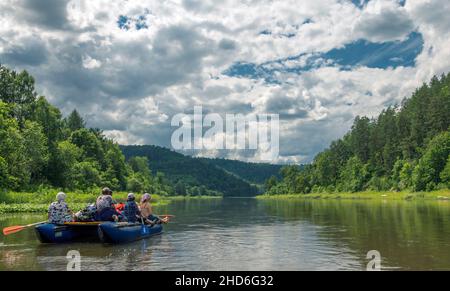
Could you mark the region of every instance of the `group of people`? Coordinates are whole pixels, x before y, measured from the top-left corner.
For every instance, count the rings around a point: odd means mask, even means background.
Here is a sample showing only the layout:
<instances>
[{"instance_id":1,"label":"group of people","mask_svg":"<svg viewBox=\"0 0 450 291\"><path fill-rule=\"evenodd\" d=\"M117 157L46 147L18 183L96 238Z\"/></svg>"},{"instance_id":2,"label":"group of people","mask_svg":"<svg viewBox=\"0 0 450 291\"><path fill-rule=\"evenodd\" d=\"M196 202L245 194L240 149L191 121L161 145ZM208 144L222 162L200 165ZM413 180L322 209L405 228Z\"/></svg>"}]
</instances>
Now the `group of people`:
<instances>
[{"instance_id":1,"label":"group of people","mask_svg":"<svg viewBox=\"0 0 450 291\"><path fill-rule=\"evenodd\" d=\"M147 193L143 194L139 206L136 202L136 196L132 193L128 194L126 203L118 203L112 199L113 191L107 187L102 190L102 195L97 198L96 203L89 205L84 209L74 214L72 212L65 201L66 199L66 194L61 192L56 195L56 202L51 203L48 210L48 215L49 223L58 224L63 224L67 222L92 222L96 221L107 222L124 222L135 223L139 222L152 225L162 223L166 223L167 218L161 219L153 214L151 202L151 195Z\"/></svg>"}]
</instances>

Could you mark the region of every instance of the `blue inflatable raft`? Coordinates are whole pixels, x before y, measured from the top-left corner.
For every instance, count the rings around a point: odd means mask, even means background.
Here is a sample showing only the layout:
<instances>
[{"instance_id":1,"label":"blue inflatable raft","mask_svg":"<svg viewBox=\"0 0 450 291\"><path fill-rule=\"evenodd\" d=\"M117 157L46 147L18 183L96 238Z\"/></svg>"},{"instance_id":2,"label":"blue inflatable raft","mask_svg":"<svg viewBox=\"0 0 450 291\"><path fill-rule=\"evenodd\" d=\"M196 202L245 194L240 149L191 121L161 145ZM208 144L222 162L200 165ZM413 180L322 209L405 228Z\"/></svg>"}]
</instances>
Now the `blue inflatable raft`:
<instances>
[{"instance_id":1,"label":"blue inflatable raft","mask_svg":"<svg viewBox=\"0 0 450 291\"><path fill-rule=\"evenodd\" d=\"M46 224L42 224L35 227L38 239L43 243L65 243L81 241L95 241L99 242L98 231L98 224L86 225L64 225Z\"/></svg>"},{"instance_id":2,"label":"blue inflatable raft","mask_svg":"<svg viewBox=\"0 0 450 291\"><path fill-rule=\"evenodd\" d=\"M148 238L152 236L161 234L163 229L162 225L158 224L153 226L147 225L138 224L118 223L103 223L99 225L98 233L100 240L105 243L110 243L117 244L130 242L143 239Z\"/></svg>"},{"instance_id":3,"label":"blue inflatable raft","mask_svg":"<svg viewBox=\"0 0 450 291\"><path fill-rule=\"evenodd\" d=\"M151 237L162 233L162 225L157 225L153 226L138 224L104 222L104 223L97 222L91 223L70 223L65 225L45 224L41 224L35 228L38 239L43 243L67 243L80 241L97 242L109 243L116 244L130 242Z\"/></svg>"}]
</instances>

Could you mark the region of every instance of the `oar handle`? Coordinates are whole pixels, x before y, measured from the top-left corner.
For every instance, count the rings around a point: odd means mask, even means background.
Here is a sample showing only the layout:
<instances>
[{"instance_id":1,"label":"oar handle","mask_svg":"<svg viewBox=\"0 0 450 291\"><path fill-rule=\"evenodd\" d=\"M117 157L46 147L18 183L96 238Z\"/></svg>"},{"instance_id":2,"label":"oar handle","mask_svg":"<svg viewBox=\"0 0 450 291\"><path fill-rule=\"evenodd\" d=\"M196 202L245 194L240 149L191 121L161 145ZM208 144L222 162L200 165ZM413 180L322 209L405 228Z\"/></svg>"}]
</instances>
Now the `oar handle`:
<instances>
[{"instance_id":1,"label":"oar handle","mask_svg":"<svg viewBox=\"0 0 450 291\"><path fill-rule=\"evenodd\" d=\"M49 222L47 221L43 221L41 222L30 224L25 226L26 228L42 224L47 223Z\"/></svg>"}]
</instances>

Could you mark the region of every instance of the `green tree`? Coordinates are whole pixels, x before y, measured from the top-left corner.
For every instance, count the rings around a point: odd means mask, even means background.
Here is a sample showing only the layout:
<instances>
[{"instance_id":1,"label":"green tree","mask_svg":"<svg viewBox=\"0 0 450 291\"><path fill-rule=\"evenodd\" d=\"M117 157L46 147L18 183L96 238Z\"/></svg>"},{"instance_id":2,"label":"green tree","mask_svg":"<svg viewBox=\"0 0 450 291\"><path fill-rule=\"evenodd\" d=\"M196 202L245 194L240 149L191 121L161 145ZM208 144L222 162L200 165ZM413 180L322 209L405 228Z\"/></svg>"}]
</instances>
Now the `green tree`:
<instances>
[{"instance_id":1,"label":"green tree","mask_svg":"<svg viewBox=\"0 0 450 291\"><path fill-rule=\"evenodd\" d=\"M85 122L77 110L73 110L69 116L67 117L66 122L68 129L72 132L85 128Z\"/></svg>"},{"instance_id":2,"label":"green tree","mask_svg":"<svg viewBox=\"0 0 450 291\"><path fill-rule=\"evenodd\" d=\"M43 132L42 126L35 122L26 121L24 127L22 135L23 137L24 149L24 153L27 158L27 165L26 170L30 173L32 181L34 180L39 181L45 176L42 171L47 164L49 159L49 156L47 142L47 138Z\"/></svg>"},{"instance_id":3,"label":"green tree","mask_svg":"<svg viewBox=\"0 0 450 291\"><path fill-rule=\"evenodd\" d=\"M364 186L367 181L367 167L363 164L359 158L355 156L349 159L346 165L341 173L340 185L340 189L344 191L348 191L355 192L363 190Z\"/></svg>"},{"instance_id":4,"label":"green tree","mask_svg":"<svg viewBox=\"0 0 450 291\"><path fill-rule=\"evenodd\" d=\"M450 188L450 154L449 156L445 167L440 174L441 181L449 188Z\"/></svg>"},{"instance_id":5,"label":"green tree","mask_svg":"<svg viewBox=\"0 0 450 291\"><path fill-rule=\"evenodd\" d=\"M144 182L139 176L135 175L130 175L127 179L127 190L132 192L137 193L144 192L146 188L145 187Z\"/></svg>"},{"instance_id":6,"label":"green tree","mask_svg":"<svg viewBox=\"0 0 450 291\"><path fill-rule=\"evenodd\" d=\"M445 167L450 151L450 132L446 132L437 136L429 142L424 154L420 160L414 171L413 176L414 189L417 191L432 190L440 183L440 174Z\"/></svg>"},{"instance_id":7,"label":"green tree","mask_svg":"<svg viewBox=\"0 0 450 291\"><path fill-rule=\"evenodd\" d=\"M278 181L276 177L275 176L271 176L265 183L265 189L266 191L270 191L273 187L277 185Z\"/></svg>"},{"instance_id":8,"label":"green tree","mask_svg":"<svg viewBox=\"0 0 450 291\"><path fill-rule=\"evenodd\" d=\"M149 167L149 162L147 157L133 157L128 160L128 164L130 165L132 170L137 173L140 173L146 177L151 177L151 171Z\"/></svg>"},{"instance_id":9,"label":"green tree","mask_svg":"<svg viewBox=\"0 0 450 291\"><path fill-rule=\"evenodd\" d=\"M0 64L0 101L6 102L12 105L12 114L18 121L20 128L24 125L25 120L31 117L36 99L36 95L34 85L34 78L25 71L18 73L5 67Z\"/></svg>"},{"instance_id":10,"label":"green tree","mask_svg":"<svg viewBox=\"0 0 450 291\"><path fill-rule=\"evenodd\" d=\"M403 166L400 173L400 178L399 189L402 190L411 188L413 184L412 185L412 180L413 172L414 168L412 164L408 162L404 162Z\"/></svg>"},{"instance_id":11,"label":"green tree","mask_svg":"<svg viewBox=\"0 0 450 291\"><path fill-rule=\"evenodd\" d=\"M353 151L360 160L364 163L368 161L370 149L369 145L370 135L371 128L370 119L366 117L361 117L357 116L355 120L352 128L352 132L350 140L352 147Z\"/></svg>"},{"instance_id":12,"label":"green tree","mask_svg":"<svg viewBox=\"0 0 450 291\"><path fill-rule=\"evenodd\" d=\"M6 160L2 157L0 155L0 191L7 189L9 187L8 178L8 166Z\"/></svg>"},{"instance_id":13,"label":"green tree","mask_svg":"<svg viewBox=\"0 0 450 291\"><path fill-rule=\"evenodd\" d=\"M87 129L83 128L72 133L69 139L70 142L76 145L83 150L84 156L83 154L84 159L93 159L99 162L104 161L104 156L105 156L101 141L97 137L94 133Z\"/></svg>"},{"instance_id":14,"label":"green tree","mask_svg":"<svg viewBox=\"0 0 450 291\"><path fill-rule=\"evenodd\" d=\"M85 190L91 189L95 187L99 187L101 180L99 170L99 165L95 162L88 162L84 161L84 162L75 163L71 171L71 177L73 185L72 186L74 189Z\"/></svg>"},{"instance_id":15,"label":"green tree","mask_svg":"<svg viewBox=\"0 0 450 291\"><path fill-rule=\"evenodd\" d=\"M125 158L117 145L113 145L107 152L105 156L107 167L102 176L102 179L105 184L117 189L126 189L127 185L127 180L128 172L126 163Z\"/></svg>"},{"instance_id":16,"label":"green tree","mask_svg":"<svg viewBox=\"0 0 450 291\"><path fill-rule=\"evenodd\" d=\"M175 185L175 191L177 195L184 196L187 194L186 186L182 181L178 181Z\"/></svg>"},{"instance_id":17,"label":"green tree","mask_svg":"<svg viewBox=\"0 0 450 291\"><path fill-rule=\"evenodd\" d=\"M75 145L67 141L63 141L58 144L57 149L57 159L58 163L56 164L58 175L58 185L66 188L70 188L74 187L73 174L74 176L73 167L81 160L82 154L82 150Z\"/></svg>"}]
</instances>

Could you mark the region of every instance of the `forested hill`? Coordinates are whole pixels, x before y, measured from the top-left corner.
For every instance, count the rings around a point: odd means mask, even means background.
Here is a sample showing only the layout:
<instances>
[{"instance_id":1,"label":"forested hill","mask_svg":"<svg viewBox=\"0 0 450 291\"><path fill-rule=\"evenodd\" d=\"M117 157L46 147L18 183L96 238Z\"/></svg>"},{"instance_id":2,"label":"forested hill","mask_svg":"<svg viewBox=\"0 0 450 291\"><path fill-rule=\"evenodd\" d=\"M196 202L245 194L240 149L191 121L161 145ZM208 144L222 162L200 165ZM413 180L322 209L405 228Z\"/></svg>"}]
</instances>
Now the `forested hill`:
<instances>
[{"instance_id":1,"label":"forested hill","mask_svg":"<svg viewBox=\"0 0 450 291\"><path fill-rule=\"evenodd\" d=\"M280 171L282 167L281 165L268 164L264 163L251 163L235 160L222 159L206 158L198 158L201 160L214 165L225 170L226 171L233 174L242 179L252 184L263 185L265 181L272 177L280 177Z\"/></svg>"},{"instance_id":2,"label":"forested hill","mask_svg":"<svg viewBox=\"0 0 450 291\"><path fill-rule=\"evenodd\" d=\"M313 163L302 170L297 167L287 167L282 170L283 179L278 182L273 179L268 183L269 194L301 193L320 192L376 190L398 190L429 191L442 188L450 188L450 113L450 74L439 77L434 77L429 84L425 84L416 90L410 98L404 100L400 106L386 108L377 118L357 117L350 132L341 139L333 142L329 148L317 155Z\"/></svg>"},{"instance_id":3,"label":"forested hill","mask_svg":"<svg viewBox=\"0 0 450 291\"><path fill-rule=\"evenodd\" d=\"M165 148L148 145L143 146L121 146L122 151L127 159L138 156L142 156L147 157L151 169L154 173L163 172L165 176L172 184L177 194L182 195L187 192L199 192L202 196L206 192L210 192L227 196L253 196L257 194L257 188L251 185L251 183L262 181L257 176L261 171L258 165L241 163L235 162L222 167L223 161L211 159L201 159L183 155L174 151ZM278 167L270 167L270 174L276 174ZM239 165L240 169L234 172L232 165ZM242 169L247 169L249 172L245 175L241 176ZM253 168L254 172L250 172Z\"/></svg>"},{"instance_id":4,"label":"forested hill","mask_svg":"<svg viewBox=\"0 0 450 291\"><path fill-rule=\"evenodd\" d=\"M0 65L0 193L9 190L34 192L39 189L48 188L55 188L67 190L90 191L96 191L101 187L108 186L114 190L131 191L139 193L146 191L156 194L169 195L174 192L172 187L164 178L162 174L152 176L148 168L148 160L144 157L136 157L126 161L117 143L107 137L98 129L87 128L80 114L75 110L68 116L64 118L59 109L50 104L44 96L39 96L35 90L35 79L25 71L17 72L4 66Z\"/></svg>"}]
</instances>

